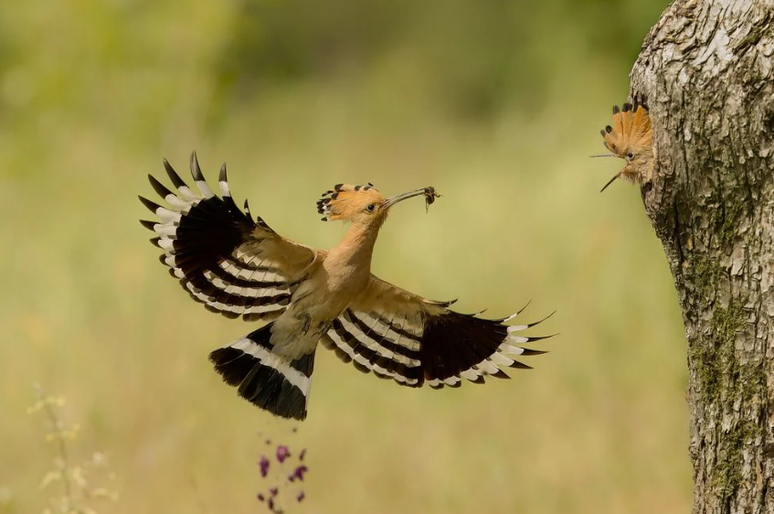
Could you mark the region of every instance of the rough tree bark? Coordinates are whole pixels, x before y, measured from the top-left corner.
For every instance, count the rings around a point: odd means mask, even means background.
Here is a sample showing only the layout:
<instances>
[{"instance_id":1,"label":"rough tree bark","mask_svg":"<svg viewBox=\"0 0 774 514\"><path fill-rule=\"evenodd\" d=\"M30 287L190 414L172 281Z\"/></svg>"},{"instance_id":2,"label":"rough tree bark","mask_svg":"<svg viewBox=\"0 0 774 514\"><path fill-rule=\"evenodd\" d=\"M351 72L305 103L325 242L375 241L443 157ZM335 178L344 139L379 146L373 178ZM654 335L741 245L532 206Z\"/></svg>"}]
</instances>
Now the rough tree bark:
<instances>
[{"instance_id":1,"label":"rough tree bark","mask_svg":"<svg viewBox=\"0 0 774 514\"><path fill-rule=\"evenodd\" d=\"M642 187L644 205L668 258L681 305L688 344L689 385L688 393L691 416L690 450L694 479L694 513L774 513L774 284L774 0L678 0L669 6L647 37L631 75L632 96L644 97L650 109L656 156L653 180Z\"/></svg>"}]
</instances>

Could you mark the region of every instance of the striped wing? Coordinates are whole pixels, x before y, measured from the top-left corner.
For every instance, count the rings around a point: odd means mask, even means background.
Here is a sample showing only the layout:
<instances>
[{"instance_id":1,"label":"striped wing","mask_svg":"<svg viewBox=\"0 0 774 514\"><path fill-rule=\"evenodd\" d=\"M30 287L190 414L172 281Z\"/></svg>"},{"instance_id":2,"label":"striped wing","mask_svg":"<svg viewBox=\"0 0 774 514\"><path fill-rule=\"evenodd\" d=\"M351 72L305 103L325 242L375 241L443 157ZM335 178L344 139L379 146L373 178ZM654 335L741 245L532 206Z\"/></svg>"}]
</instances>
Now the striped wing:
<instances>
[{"instance_id":1,"label":"striped wing","mask_svg":"<svg viewBox=\"0 0 774 514\"><path fill-rule=\"evenodd\" d=\"M165 160L164 167L177 192L173 193L151 175L149 179L154 189L170 206L163 207L140 196L142 203L159 217L159 221L140 221L145 226L159 235L152 242L164 251L160 258L161 262L170 267L170 273L196 301L203 303L207 309L234 318L241 316L246 320L271 320L280 315L288 305L297 280L316 259L319 253L310 248L290 241L279 236L259 217L255 220L251 218L247 201L244 212L236 205L230 194L225 163L220 170L219 184L221 197L215 195L204 179L194 152L190 162L191 173L200 193L194 192Z\"/></svg>"},{"instance_id":2,"label":"striped wing","mask_svg":"<svg viewBox=\"0 0 774 514\"><path fill-rule=\"evenodd\" d=\"M372 371L381 378L390 378L404 386L419 387L425 382L433 388L460 387L463 378L476 383L483 383L486 375L502 378L510 378L501 368L530 368L515 358L540 354L545 352L526 348L519 345L546 338L525 336L517 333L539 324L505 325L519 313L507 318L491 320L455 312L448 309L452 302L432 302L372 276L368 289L335 320L323 340L324 346L335 351L338 357L346 362L353 362L358 369L366 373Z\"/></svg>"}]
</instances>

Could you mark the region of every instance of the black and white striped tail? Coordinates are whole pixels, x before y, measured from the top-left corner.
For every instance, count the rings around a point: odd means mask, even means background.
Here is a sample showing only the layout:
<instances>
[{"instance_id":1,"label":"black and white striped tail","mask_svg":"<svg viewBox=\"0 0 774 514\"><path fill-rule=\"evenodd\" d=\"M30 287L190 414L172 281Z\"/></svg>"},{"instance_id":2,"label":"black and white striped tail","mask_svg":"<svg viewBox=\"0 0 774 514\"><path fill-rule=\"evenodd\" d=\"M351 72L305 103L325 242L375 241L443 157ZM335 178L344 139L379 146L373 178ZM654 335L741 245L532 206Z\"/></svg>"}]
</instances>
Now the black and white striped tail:
<instances>
[{"instance_id":1,"label":"black and white striped tail","mask_svg":"<svg viewBox=\"0 0 774 514\"><path fill-rule=\"evenodd\" d=\"M227 384L238 388L238 394L255 405L276 415L284 418L302 420L307 416L306 406L314 363L314 352L290 361L273 353L270 341L272 323L249 334L245 337L225 347L213 351L209 356L216 370Z\"/></svg>"}]
</instances>

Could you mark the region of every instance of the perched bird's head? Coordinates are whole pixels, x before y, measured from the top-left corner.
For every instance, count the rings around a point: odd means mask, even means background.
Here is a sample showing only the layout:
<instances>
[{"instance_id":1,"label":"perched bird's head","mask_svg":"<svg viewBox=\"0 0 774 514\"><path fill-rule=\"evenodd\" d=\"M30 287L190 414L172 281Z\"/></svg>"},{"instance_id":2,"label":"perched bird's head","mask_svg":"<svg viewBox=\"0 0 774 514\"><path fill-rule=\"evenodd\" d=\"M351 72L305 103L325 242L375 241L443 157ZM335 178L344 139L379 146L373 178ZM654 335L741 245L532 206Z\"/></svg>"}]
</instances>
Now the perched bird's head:
<instances>
[{"instance_id":1,"label":"perched bird's head","mask_svg":"<svg viewBox=\"0 0 774 514\"><path fill-rule=\"evenodd\" d=\"M428 204L432 203L438 195L432 187L422 188L391 197L385 197L370 183L366 185L358 185L338 184L331 190L326 191L317 203L318 212L324 215L323 221L336 220L349 221L355 223L370 224L383 222L387 215L390 208L397 203L408 198L424 195Z\"/></svg>"},{"instance_id":2,"label":"perched bird's head","mask_svg":"<svg viewBox=\"0 0 774 514\"><path fill-rule=\"evenodd\" d=\"M645 183L651 176L653 164L653 152L651 122L647 108L642 105L625 103L622 109L615 105L613 109L613 126L608 125L601 132L606 148L612 153L593 156L597 157L617 157L625 159L626 164L622 170L614 176L602 189L603 192L615 179L620 177L641 184Z\"/></svg>"}]
</instances>

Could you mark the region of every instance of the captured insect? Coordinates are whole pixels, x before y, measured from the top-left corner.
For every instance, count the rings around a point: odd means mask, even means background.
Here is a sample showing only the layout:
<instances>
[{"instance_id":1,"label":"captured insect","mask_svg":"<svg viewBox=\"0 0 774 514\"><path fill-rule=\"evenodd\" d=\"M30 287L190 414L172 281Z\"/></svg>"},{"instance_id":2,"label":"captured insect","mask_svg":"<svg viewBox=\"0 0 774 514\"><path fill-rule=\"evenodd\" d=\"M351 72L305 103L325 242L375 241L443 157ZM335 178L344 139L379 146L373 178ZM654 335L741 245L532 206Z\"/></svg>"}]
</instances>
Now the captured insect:
<instances>
[{"instance_id":1,"label":"captured insect","mask_svg":"<svg viewBox=\"0 0 774 514\"><path fill-rule=\"evenodd\" d=\"M442 197L437 193L434 187L430 186L424 188L424 193L426 205L426 211L429 211L429 206L433 204L436 198Z\"/></svg>"}]
</instances>

